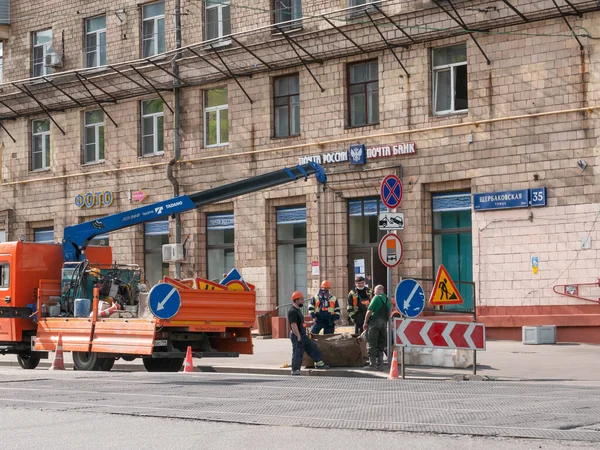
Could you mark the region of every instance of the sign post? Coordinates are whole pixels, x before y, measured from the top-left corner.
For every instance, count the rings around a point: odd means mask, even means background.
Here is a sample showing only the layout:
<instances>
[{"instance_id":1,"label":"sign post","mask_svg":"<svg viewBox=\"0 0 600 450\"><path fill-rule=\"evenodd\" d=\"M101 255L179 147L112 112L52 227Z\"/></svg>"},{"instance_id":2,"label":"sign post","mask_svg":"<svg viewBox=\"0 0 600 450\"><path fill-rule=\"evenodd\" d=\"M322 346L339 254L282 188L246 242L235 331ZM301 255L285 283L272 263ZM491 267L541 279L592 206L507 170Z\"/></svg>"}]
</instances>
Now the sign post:
<instances>
[{"instance_id":1,"label":"sign post","mask_svg":"<svg viewBox=\"0 0 600 450\"><path fill-rule=\"evenodd\" d=\"M397 266L402 258L403 248L401 240L396 234L387 233L379 244L379 253L382 263L387 267L386 288L387 295L391 297L392 287L392 279L391 268ZM383 202L389 211L395 210L400 204L403 196L402 184L399 178L395 175L388 175L383 180L380 187L380 194ZM392 361L391 354L391 325L388 321L387 355L388 361ZM404 229L404 214L395 216L396 220L397 229ZM379 223L381 229L381 220Z\"/></svg>"}]
</instances>

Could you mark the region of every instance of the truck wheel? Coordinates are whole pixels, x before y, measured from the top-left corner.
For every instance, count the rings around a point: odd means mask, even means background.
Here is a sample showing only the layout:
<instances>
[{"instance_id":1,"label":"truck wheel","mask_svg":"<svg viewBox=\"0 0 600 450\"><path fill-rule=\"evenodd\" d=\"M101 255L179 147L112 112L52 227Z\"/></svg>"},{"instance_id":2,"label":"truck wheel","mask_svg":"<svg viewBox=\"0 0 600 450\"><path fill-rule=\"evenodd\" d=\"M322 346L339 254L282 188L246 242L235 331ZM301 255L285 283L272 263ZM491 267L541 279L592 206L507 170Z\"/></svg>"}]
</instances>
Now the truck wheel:
<instances>
[{"instance_id":1,"label":"truck wheel","mask_svg":"<svg viewBox=\"0 0 600 450\"><path fill-rule=\"evenodd\" d=\"M102 364L102 371L110 371L113 367L115 363L116 359L114 358L101 358L104 360Z\"/></svg>"},{"instance_id":2,"label":"truck wheel","mask_svg":"<svg viewBox=\"0 0 600 450\"><path fill-rule=\"evenodd\" d=\"M84 371L110 371L115 362L115 358L106 358L100 357L98 353L90 352L73 352L72 356L73 358L74 369Z\"/></svg>"},{"instance_id":3,"label":"truck wheel","mask_svg":"<svg viewBox=\"0 0 600 450\"><path fill-rule=\"evenodd\" d=\"M134 361L137 357L136 355L122 355L119 357L125 361L130 362Z\"/></svg>"},{"instance_id":4,"label":"truck wheel","mask_svg":"<svg viewBox=\"0 0 600 450\"><path fill-rule=\"evenodd\" d=\"M182 368L184 360L184 358L177 358L173 359L168 360L170 364L169 363L168 368L166 368L165 372L179 372Z\"/></svg>"},{"instance_id":5,"label":"truck wheel","mask_svg":"<svg viewBox=\"0 0 600 450\"><path fill-rule=\"evenodd\" d=\"M160 359L155 359L151 357L143 357L143 364L145 368L148 372L157 372L161 371L162 364L164 360Z\"/></svg>"},{"instance_id":6,"label":"truck wheel","mask_svg":"<svg viewBox=\"0 0 600 450\"><path fill-rule=\"evenodd\" d=\"M40 357L36 355L32 355L31 353L19 353L17 356L18 362L21 368L29 370L31 369L35 369L38 365L40 361Z\"/></svg>"},{"instance_id":7,"label":"truck wheel","mask_svg":"<svg viewBox=\"0 0 600 450\"><path fill-rule=\"evenodd\" d=\"M181 368L183 364L183 358L160 358L144 357L143 362L144 366L148 372L178 372Z\"/></svg>"}]
</instances>

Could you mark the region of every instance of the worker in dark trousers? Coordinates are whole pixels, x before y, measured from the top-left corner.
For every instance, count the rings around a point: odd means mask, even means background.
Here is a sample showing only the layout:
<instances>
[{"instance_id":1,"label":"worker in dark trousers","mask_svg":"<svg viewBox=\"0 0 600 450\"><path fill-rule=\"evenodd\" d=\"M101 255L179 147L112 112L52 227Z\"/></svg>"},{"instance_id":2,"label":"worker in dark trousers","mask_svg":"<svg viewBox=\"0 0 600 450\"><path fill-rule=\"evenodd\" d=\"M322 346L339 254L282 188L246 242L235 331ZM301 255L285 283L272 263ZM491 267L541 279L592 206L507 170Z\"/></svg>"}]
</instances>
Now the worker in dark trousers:
<instances>
[{"instance_id":1,"label":"worker in dark trousers","mask_svg":"<svg viewBox=\"0 0 600 450\"><path fill-rule=\"evenodd\" d=\"M348 296L347 311L351 324L354 323L355 329L354 333L360 335L363 331L363 327L367 309L373 297L373 291L365 286L365 280L363 276L357 276L355 279L355 288L349 292Z\"/></svg>"},{"instance_id":2,"label":"worker in dark trousers","mask_svg":"<svg viewBox=\"0 0 600 450\"><path fill-rule=\"evenodd\" d=\"M309 315L316 320L310 330L312 334L319 334L321 330L324 330L324 334L333 334L335 329L335 321L340 319L340 309L339 304L335 296L330 294L331 284L328 280L324 280L321 284L321 288L316 296L311 298L309 306Z\"/></svg>"},{"instance_id":3,"label":"worker in dark trousers","mask_svg":"<svg viewBox=\"0 0 600 450\"><path fill-rule=\"evenodd\" d=\"M386 338L387 334L388 322L390 318L391 302L385 293L382 285L377 285L374 290L375 296L372 300L368 308L365 319L364 328L367 332L367 337L370 366L371 370L383 370L383 357L387 342Z\"/></svg>"},{"instance_id":4,"label":"worker in dark trousers","mask_svg":"<svg viewBox=\"0 0 600 450\"><path fill-rule=\"evenodd\" d=\"M288 321L290 325L290 337L292 344L292 375L300 375L300 370L304 352L306 352L315 362L315 368L322 369L330 368L322 361L320 352L316 343L307 337L306 326L304 322L304 316L302 309L304 302L304 297L301 292L295 291L292 295L292 306L288 312Z\"/></svg>"}]
</instances>

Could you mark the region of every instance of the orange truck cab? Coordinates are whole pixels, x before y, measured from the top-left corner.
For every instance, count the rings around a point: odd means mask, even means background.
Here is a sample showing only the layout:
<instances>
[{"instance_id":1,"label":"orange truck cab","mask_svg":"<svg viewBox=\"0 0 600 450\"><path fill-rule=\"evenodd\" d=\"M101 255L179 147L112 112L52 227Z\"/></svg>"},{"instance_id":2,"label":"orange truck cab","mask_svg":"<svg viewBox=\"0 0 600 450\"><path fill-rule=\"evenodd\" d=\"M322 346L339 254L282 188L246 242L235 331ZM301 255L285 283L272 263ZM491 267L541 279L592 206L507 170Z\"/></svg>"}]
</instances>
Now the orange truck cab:
<instances>
[{"instance_id":1,"label":"orange truck cab","mask_svg":"<svg viewBox=\"0 0 600 450\"><path fill-rule=\"evenodd\" d=\"M33 352L39 316L38 311L38 297L40 286L44 286L47 280L59 280L63 263L62 247L57 244L19 242L0 243L0 354L16 354L21 367L28 369L36 367L40 359L49 357L47 352ZM89 247L88 255L100 257L105 262L110 263L111 257L111 248ZM55 297L60 297L60 291L53 293Z\"/></svg>"}]
</instances>

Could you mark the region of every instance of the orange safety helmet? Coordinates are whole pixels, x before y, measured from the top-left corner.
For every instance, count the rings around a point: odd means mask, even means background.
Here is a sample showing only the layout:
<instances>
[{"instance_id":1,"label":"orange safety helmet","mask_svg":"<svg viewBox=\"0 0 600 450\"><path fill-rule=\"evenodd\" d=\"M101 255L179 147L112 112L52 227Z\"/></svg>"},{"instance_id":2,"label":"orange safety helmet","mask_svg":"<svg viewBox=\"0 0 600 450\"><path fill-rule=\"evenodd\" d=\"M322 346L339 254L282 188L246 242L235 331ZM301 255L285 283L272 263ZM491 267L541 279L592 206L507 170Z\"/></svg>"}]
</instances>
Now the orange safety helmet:
<instances>
[{"instance_id":1,"label":"orange safety helmet","mask_svg":"<svg viewBox=\"0 0 600 450\"><path fill-rule=\"evenodd\" d=\"M294 291L292 295L292 301L298 300L303 298L304 297L302 293L303 292L298 291Z\"/></svg>"},{"instance_id":2,"label":"orange safety helmet","mask_svg":"<svg viewBox=\"0 0 600 450\"><path fill-rule=\"evenodd\" d=\"M321 289L331 289L331 284L329 280L324 280L321 284Z\"/></svg>"}]
</instances>

